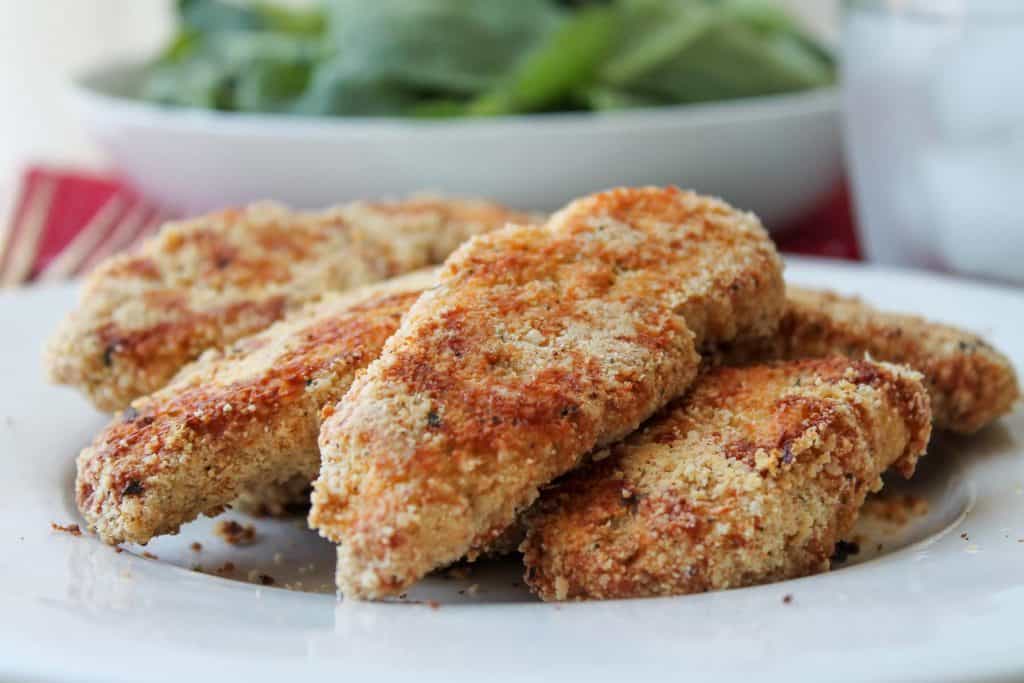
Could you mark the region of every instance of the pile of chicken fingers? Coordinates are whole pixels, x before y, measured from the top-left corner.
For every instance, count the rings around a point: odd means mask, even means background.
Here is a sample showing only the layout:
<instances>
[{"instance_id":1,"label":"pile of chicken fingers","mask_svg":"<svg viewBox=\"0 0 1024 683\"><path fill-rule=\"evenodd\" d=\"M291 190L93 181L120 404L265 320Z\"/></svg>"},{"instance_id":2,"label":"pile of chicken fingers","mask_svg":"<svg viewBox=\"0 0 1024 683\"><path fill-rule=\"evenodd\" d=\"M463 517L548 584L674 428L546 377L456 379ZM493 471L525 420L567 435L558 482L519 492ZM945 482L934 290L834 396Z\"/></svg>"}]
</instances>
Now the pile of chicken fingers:
<instances>
[{"instance_id":1,"label":"pile of chicken fingers","mask_svg":"<svg viewBox=\"0 0 1024 683\"><path fill-rule=\"evenodd\" d=\"M399 594L431 572L458 560L519 546L528 586L544 601L675 595L759 584L826 571L837 543L849 534L869 493L879 490L886 470L911 477L934 429L972 434L1012 410L1020 392L1009 360L976 334L908 315L880 311L856 299L784 284L782 259L757 217L710 197L671 187L619 188L577 199L547 218L481 201L423 197L388 203L359 202L318 213L298 213L266 203L169 224L138 253L113 257L88 277L79 303L45 350L49 378L80 390L113 419L77 457L76 501L88 527L107 543L145 543L202 515L215 515L238 501L281 508L285 500L309 503L309 525L337 546L336 586L349 599L377 599Z\"/></svg>"}]
</instances>

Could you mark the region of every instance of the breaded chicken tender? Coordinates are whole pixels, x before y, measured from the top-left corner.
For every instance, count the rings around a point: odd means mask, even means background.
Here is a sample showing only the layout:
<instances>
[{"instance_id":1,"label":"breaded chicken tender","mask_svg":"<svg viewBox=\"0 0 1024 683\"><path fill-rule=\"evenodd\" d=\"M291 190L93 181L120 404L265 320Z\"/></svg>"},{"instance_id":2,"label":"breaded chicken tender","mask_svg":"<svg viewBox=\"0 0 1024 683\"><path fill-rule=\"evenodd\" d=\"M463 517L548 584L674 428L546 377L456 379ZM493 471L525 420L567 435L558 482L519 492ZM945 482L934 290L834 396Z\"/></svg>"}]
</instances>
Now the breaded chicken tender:
<instances>
[{"instance_id":1,"label":"breaded chicken tender","mask_svg":"<svg viewBox=\"0 0 1024 683\"><path fill-rule=\"evenodd\" d=\"M698 370L700 344L773 331L783 304L782 266L772 243L756 218L715 200L674 188L616 189L575 201L542 226L512 227L471 240L446 261L439 285L418 300L382 353L323 423L320 440L322 468L314 489L309 523L338 546L337 584L348 598L373 598L398 593L431 570L488 545L537 497L539 487L576 466L588 451L622 438L689 385Z\"/></svg>"},{"instance_id":2,"label":"breaded chicken tender","mask_svg":"<svg viewBox=\"0 0 1024 683\"><path fill-rule=\"evenodd\" d=\"M920 317L880 311L857 299L832 293L788 286L787 303L777 334L727 347L721 350L719 361L731 364L772 359L799 359L840 354L853 358L868 358L906 365L922 373L930 395L935 428L968 434L976 431L1010 411L1020 394L1017 376L1009 360L979 336L954 327L928 321Z\"/></svg>"},{"instance_id":3,"label":"breaded chicken tender","mask_svg":"<svg viewBox=\"0 0 1024 683\"><path fill-rule=\"evenodd\" d=\"M418 272L351 292L331 294L260 333L240 340L224 351L208 352L184 370L164 390L137 400L113 421L77 459L76 501L83 516L104 542L146 542L155 535L177 532L179 526L203 514L214 515L242 493L266 496L266 491L279 487L309 486L320 467L317 445L321 408L340 399L358 372L376 358L386 339L397 329L399 321L424 288L434 284L436 271Z\"/></svg>"},{"instance_id":4,"label":"breaded chicken tender","mask_svg":"<svg viewBox=\"0 0 1024 683\"><path fill-rule=\"evenodd\" d=\"M930 395L934 428L969 433L992 422L1010 410L1019 393L1015 371L1006 357L975 334L946 325L931 322L918 317L880 311L857 299L789 285L787 289L787 304L776 335L729 345L720 350L718 362L737 364L759 361L821 357L840 355L906 364L922 373ZM249 492L232 506L268 514L281 514L309 504L308 481L300 480L283 487L269 486L257 492ZM519 543L504 543L510 548Z\"/></svg>"},{"instance_id":5,"label":"breaded chicken tender","mask_svg":"<svg viewBox=\"0 0 1024 683\"><path fill-rule=\"evenodd\" d=\"M527 536L522 546L528 584L544 600L602 599L684 594L767 583L827 570L835 544L851 530L867 494L882 487L880 475L892 465L908 477L929 440L931 419L927 394L917 373L901 366L835 357L733 368L715 368L704 374L687 396L671 404L634 435L594 458L598 462L572 473L548 489L526 519Z\"/></svg>"},{"instance_id":6,"label":"breaded chicken tender","mask_svg":"<svg viewBox=\"0 0 1024 683\"><path fill-rule=\"evenodd\" d=\"M78 309L67 318L49 344L44 360L51 381L80 388L101 410L114 411L164 386L178 370L208 348L218 348L262 329L325 292L346 290L440 262L468 237L504 226L508 222L529 223L532 217L481 201L419 197L391 203L357 202L316 213L294 212L276 204L262 203L168 224L136 254L118 255L102 263L85 281Z\"/></svg>"}]
</instances>

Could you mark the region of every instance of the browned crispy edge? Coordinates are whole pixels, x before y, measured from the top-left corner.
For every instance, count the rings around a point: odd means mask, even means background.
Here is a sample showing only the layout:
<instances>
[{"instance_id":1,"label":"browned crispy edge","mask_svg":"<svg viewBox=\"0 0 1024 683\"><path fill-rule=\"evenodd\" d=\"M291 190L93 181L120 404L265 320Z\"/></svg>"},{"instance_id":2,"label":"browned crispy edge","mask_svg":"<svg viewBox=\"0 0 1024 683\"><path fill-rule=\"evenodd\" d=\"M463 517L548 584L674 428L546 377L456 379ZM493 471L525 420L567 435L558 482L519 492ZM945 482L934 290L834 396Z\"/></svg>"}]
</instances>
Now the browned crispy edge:
<instances>
[{"instance_id":1,"label":"browned crispy edge","mask_svg":"<svg viewBox=\"0 0 1024 683\"><path fill-rule=\"evenodd\" d=\"M192 376L187 368L177 383L153 396L141 399L114 420L79 457L75 496L81 513L103 539L112 543L125 541L146 542L155 535L174 533L180 525L202 514L215 515L247 488L264 486L301 476L312 482L320 463L317 443L320 407L338 400L348 387L356 371L371 363L412 302L419 296L419 289L386 294L358 302L337 315L317 319L294 334L300 342L265 371L225 386ZM260 335L246 343L258 347ZM275 334L273 327L261 335Z\"/></svg>"},{"instance_id":2,"label":"browned crispy edge","mask_svg":"<svg viewBox=\"0 0 1024 683\"><path fill-rule=\"evenodd\" d=\"M527 536L522 546L528 584L544 600L625 598L692 593L751 585L802 576L827 569L835 544L850 532L867 493L881 486L879 476L890 464L909 477L931 434L928 398L916 374L888 365L833 358L771 365L712 369L700 379L688 396L671 405L602 460L568 476L548 489L527 517ZM712 471L686 470L688 453L671 450L686 441L694 429L701 432ZM736 420L756 422L751 438L725 442L716 429ZM770 393L781 389L768 375L780 372L804 384L775 399ZM642 484L635 477L636 470L654 473ZM767 401L767 407L750 409L750 399ZM756 500L761 509L755 513L747 508ZM675 468L684 468L685 477L674 477Z\"/></svg>"},{"instance_id":3,"label":"browned crispy edge","mask_svg":"<svg viewBox=\"0 0 1024 683\"><path fill-rule=\"evenodd\" d=\"M787 304L776 335L719 347L715 360L720 363L738 364L775 359L796 359L840 354L853 358L866 358L907 365L923 374L930 397L936 428L966 434L977 431L1010 411L1020 395L1017 375L1009 359L978 335L955 327L929 321L921 317L881 311L853 297L844 297L835 293L788 286Z\"/></svg>"}]
</instances>

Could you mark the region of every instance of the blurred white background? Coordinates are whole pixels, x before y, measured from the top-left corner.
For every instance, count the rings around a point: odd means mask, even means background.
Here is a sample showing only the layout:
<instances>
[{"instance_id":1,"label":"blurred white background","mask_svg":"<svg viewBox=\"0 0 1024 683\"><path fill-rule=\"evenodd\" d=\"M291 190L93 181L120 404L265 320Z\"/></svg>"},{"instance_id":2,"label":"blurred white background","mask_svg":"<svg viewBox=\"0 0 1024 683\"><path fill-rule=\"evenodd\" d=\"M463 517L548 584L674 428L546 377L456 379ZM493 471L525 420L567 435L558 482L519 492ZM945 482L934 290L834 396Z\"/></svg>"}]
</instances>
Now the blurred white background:
<instances>
[{"instance_id":1,"label":"blurred white background","mask_svg":"<svg viewBox=\"0 0 1024 683\"><path fill-rule=\"evenodd\" d=\"M0 222L10 208L14 187L20 172L26 163L39 161L67 165L97 166L103 164L99 153L78 125L66 99L65 86L68 76L86 66L110 59L142 55L155 49L171 30L172 3L167 0L0 0L0 100L4 103L0 110Z\"/></svg>"},{"instance_id":2,"label":"blurred white background","mask_svg":"<svg viewBox=\"0 0 1024 683\"><path fill-rule=\"evenodd\" d=\"M0 0L0 100L5 104L0 109L0 225L7 211L19 173L28 162L40 162L72 166L103 167L103 158L78 125L66 99L65 87L68 77L88 66L114 59L145 55L155 51L172 30L173 8L172 0ZM830 37L836 34L838 0L779 0L781 4L793 10L816 32Z\"/></svg>"}]
</instances>

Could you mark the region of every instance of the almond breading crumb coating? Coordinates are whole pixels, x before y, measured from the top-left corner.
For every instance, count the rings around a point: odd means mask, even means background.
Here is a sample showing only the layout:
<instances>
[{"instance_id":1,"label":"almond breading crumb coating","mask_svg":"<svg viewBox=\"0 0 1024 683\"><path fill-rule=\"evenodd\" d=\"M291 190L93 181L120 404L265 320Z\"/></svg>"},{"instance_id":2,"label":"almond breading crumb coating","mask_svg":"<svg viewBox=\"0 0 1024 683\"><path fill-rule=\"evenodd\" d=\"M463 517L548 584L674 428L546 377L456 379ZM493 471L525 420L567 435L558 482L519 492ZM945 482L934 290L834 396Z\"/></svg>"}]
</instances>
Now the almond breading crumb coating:
<instances>
[{"instance_id":1,"label":"almond breading crumb coating","mask_svg":"<svg viewBox=\"0 0 1024 683\"><path fill-rule=\"evenodd\" d=\"M215 515L244 491L261 490L300 478L309 485L320 467L317 445L321 408L340 399L356 373L375 359L387 338L397 329L399 321L424 288L434 284L436 271L419 272L351 292L331 294L260 333L238 341L223 351L210 351L184 369L164 390L137 400L111 423L79 456L76 499L82 515L104 542L146 542L155 535L177 532L178 527L202 514Z\"/></svg>"},{"instance_id":2,"label":"almond breading crumb coating","mask_svg":"<svg viewBox=\"0 0 1024 683\"><path fill-rule=\"evenodd\" d=\"M614 189L575 201L542 226L512 227L471 240L445 262L439 286L421 296L383 351L324 422L320 440L322 468L313 493L310 523L326 537L339 543L336 581L347 598L373 598L400 592L429 571L490 544L537 495L539 487L577 465L590 449L620 439L690 384L701 361L695 349L705 342L766 333L774 328L783 303L781 261L757 218L715 200L673 188Z\"/></svg>"},{"instance_id":3,"label":"almond breading crumb coating","mask_svg":"<svg viewBox=\"0 0 1024 683\"><path fill-rule=\"evenodd\" d=\"M118 255L100 264L84 281L78 309L68 316L48 345L44 361L51 381L77 387L105 412L123 409L134 399L162 388L181 367L209 348L217 348L262 329L325 292L345 290L438 263L467 238L514 222L527 223L534 217L481 201L421 197L388 203L357 202L319 212L293 212L277 204L261 203L165 225L157 236L147 241L138 253Z\"/></svg>"},{"instance_id":4,"label":"almond breading crumb coating","mask_svg":"<svg viewBox=\"0 0 1024 683\"><path fill-rule=\"evenodd\" d=\"M720 361L731 364L770 359L797 359L841 354L853 358L868 358L906 365L922 373L930 395L935 428L967 434L974 432L1010 411L1020 395L1016 373L1008 358L977 335L951 326L931 322L920 317L880 311L856 298L840 296L834 293L788 286L786 308L777 334L752 342L748 341L722 349Z\"/></svg>"},{"instance_id":5,"label":"almond breading crumb coating","mask_svg":"<svg viewBox=\"0 0 1024 683\"><path fill-rule=\"evenodd\" d=\"M919 374L901 366L835 357L734 368L715 368L701 376L689 394L671 405L592 465L572 473L549 488L527 516L527 536L522 546L528 584L544 600L606 599L682 594L740 587L802 576L828 569L835 544L850 532L867 494L882 487L880 475L892 465L908 477L929 441L931 418L927 396Z\"/></svg>"},{"instance_id":6,"label":"almond breading crumb coating","mask_svg":"<svg viewBox=\"0 0 1024 683\"><path fill-rule=\"evenodd\" d=\"M923 373L931 400L934 428L968 433L985 426L1010 410L1019 393L1016 374L1008 359L975 334L913 316L882 312L854 298L789 285L787 292L787 304L776 335L757 340L747 340L720 350L718 361L734 364L785 358L822 357L839 354L855 358L871 357L879 361L901 362ZM308 482L300 479L283 490L275 486L248 493L232 507L279 514L298 505L309 505Z\"/></svg>"}]
</instances>

